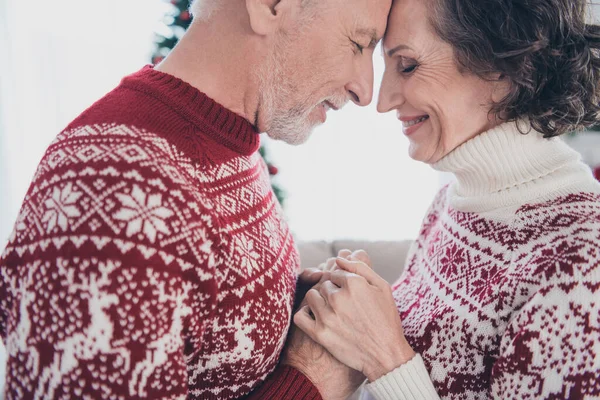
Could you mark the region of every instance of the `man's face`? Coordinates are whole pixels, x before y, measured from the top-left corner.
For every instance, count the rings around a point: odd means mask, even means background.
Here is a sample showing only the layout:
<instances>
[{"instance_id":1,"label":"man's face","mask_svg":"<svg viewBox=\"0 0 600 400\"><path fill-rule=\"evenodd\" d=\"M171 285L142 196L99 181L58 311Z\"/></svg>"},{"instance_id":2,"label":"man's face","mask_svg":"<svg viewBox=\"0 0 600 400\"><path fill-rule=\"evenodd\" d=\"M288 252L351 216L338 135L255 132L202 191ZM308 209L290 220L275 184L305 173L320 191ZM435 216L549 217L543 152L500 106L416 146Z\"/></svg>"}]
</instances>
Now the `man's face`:
<instances>
[{"instance_id":1,"label":"man's face","mask_svg":"<svg viewBox=\"0 0 600 400\"><path fill-rule=\"evenodd\" d=\"M258 128L273 138L292 144L300 144L306 141L315 127L326 121L326 113L330 108L339 109L350 100L361 106L368 105L372 101L373 83L373 69L372 58L375 45L385 30L391 0L325 0L317 1L294 14L275 39L273 50L259 72L260 86L260 101L258 109Z\"/></svg>"}]
</instances>

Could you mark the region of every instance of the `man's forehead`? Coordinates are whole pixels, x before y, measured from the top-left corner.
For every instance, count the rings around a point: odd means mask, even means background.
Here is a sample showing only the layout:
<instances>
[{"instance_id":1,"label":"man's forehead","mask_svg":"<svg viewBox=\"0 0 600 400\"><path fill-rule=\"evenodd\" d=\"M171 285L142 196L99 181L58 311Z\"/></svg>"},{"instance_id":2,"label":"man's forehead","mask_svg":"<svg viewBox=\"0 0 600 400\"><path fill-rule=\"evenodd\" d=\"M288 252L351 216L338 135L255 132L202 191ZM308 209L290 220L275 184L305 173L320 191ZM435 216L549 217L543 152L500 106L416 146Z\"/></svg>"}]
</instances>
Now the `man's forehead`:
<instances>
[{"instance_id":1,"label":"man's forehead","mask_svg":"<svg viewBox=\"0 0 600 400\"><path fill-rule=\"evenodd\" d=\"M347 11L342 14L349 16L352 27L355 34L375 39L377 41L381 39L385 32L388 17L392 2L392 0L341 0L341 6Z\"/></svg>"}]
</instances>

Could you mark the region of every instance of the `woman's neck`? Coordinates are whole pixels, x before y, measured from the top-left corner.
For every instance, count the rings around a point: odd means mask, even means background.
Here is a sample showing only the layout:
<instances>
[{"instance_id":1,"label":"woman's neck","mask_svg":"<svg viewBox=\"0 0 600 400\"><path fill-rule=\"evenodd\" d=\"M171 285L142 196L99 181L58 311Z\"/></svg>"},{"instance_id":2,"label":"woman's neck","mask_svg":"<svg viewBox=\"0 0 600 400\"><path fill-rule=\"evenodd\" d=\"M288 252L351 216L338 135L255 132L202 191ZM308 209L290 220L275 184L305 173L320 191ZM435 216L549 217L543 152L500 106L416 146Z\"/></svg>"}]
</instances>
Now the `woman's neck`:
<instances>
[{"instance_id":1,"label":"woman's neck","mask_svg":"<svg viewBox=\"0 0 600 400\"><path fill-rule=\"evenodd\" d=\"M585 172L586 167L580 162L580 155L558 138L545 139L539 132L534 131L524 134L519 131L516 122L500 124L461 145L433 166L436 170L453 173L457 181L452 185L450 193L460 202L485 209L513 205L542 196L548 192L554 192L569 182L563 179L569 171Z\"/></svg>"}]
</instances>

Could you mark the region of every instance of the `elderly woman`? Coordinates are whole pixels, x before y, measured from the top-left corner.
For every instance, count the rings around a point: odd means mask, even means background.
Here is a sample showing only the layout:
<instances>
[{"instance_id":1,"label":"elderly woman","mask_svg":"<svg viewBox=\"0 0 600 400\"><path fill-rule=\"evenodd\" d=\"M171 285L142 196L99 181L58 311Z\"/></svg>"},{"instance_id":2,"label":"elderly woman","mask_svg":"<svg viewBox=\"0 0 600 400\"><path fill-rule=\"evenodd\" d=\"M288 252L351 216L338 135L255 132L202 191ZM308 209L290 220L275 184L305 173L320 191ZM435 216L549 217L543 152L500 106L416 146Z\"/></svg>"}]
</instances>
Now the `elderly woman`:
<instances>
[{"instance_id":1,"label":"elderly woman","mask_svg":"<svg viewBox=\"0 0 600 400\"><path fill-rule=\"evenodd\" d=\"M556 136L592 125L598 122L600 74L600 27L585 24L585 0L394 0L383 45L386 65L379 101L379 112L395 111L410 142L410 157L431 165L436 170L453 173L457 180L439 192L424 220L420 234L409 255L406 270L392 289L362 262L338 259L339 268L323 284L307 293L305 306L294 317L295 324L345 365L362 372L369 379L368 390L376 399L416 399L429 398L468 399L517 399L600 398L600 186L576 153Z\"/></svg>"}]
</instances>

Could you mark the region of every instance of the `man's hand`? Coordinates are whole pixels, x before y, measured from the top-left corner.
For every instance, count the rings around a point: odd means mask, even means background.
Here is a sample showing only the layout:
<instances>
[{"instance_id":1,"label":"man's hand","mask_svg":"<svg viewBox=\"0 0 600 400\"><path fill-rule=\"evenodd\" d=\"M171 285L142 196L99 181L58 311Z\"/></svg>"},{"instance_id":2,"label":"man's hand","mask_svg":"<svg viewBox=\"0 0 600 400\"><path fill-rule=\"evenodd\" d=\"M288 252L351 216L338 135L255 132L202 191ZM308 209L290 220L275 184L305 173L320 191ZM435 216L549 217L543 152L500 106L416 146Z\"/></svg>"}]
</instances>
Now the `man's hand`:
<instances>
[{"instance_id":1,"label":"man's hand","mask_svg":"<svg viewBox=\"0 0 600 400\"><path fill-rule=\"evenodd\" d=\"M297 327L292 324L282 359L282 363L293 367L297 369L311 381L319 391L324 400L344 400L357 390L360 385L365 381L366 377L360 372L350 368L338 361L326 350L320 345L315 342Z\"/></svg>"},{"instance_id":2,"label":"man's hand","mask_svg":"<svg viewBox=\"0 0 600 400\"><path fill-rule=\"evenodd\" d=\"M317 388L324 400L340 400L345 399L355 392L366 378L362 373L348 367L338 361L325 349L314 341L294 325L292 325L290 331L282 358L282 363L294 367L305 375ZM304 298L304 294L313 287L318 288L322 285L324 281L329 280L331 273L339 268L336 262L336 258L331 258L317 267L303 270L299 277L297 299L303 299L297 308L303 307L307 304ZM367 253L361 250L354 252L347 250L341 250L337 256L350 260L370 263Z\"/></svg>"},{"instance_id":3,"label":"man's hand","mask_svg":"<svg viewBox=\"0 0 600 400\"><path fill-rule=\"evenodd\" d=\"M291 325L281 363L297 369L311 381L319 391L324 400L344 400L354 393L366 378L363 374L341 363L326 350L293 324ZM322 283L329 278L330 271L320 275L323 280L314 287L319 288ZM304 299L299 306L299 308L305 307L307 303ZM306 278L311 278L309 274Z\"/></svg>"}]
</instances>

